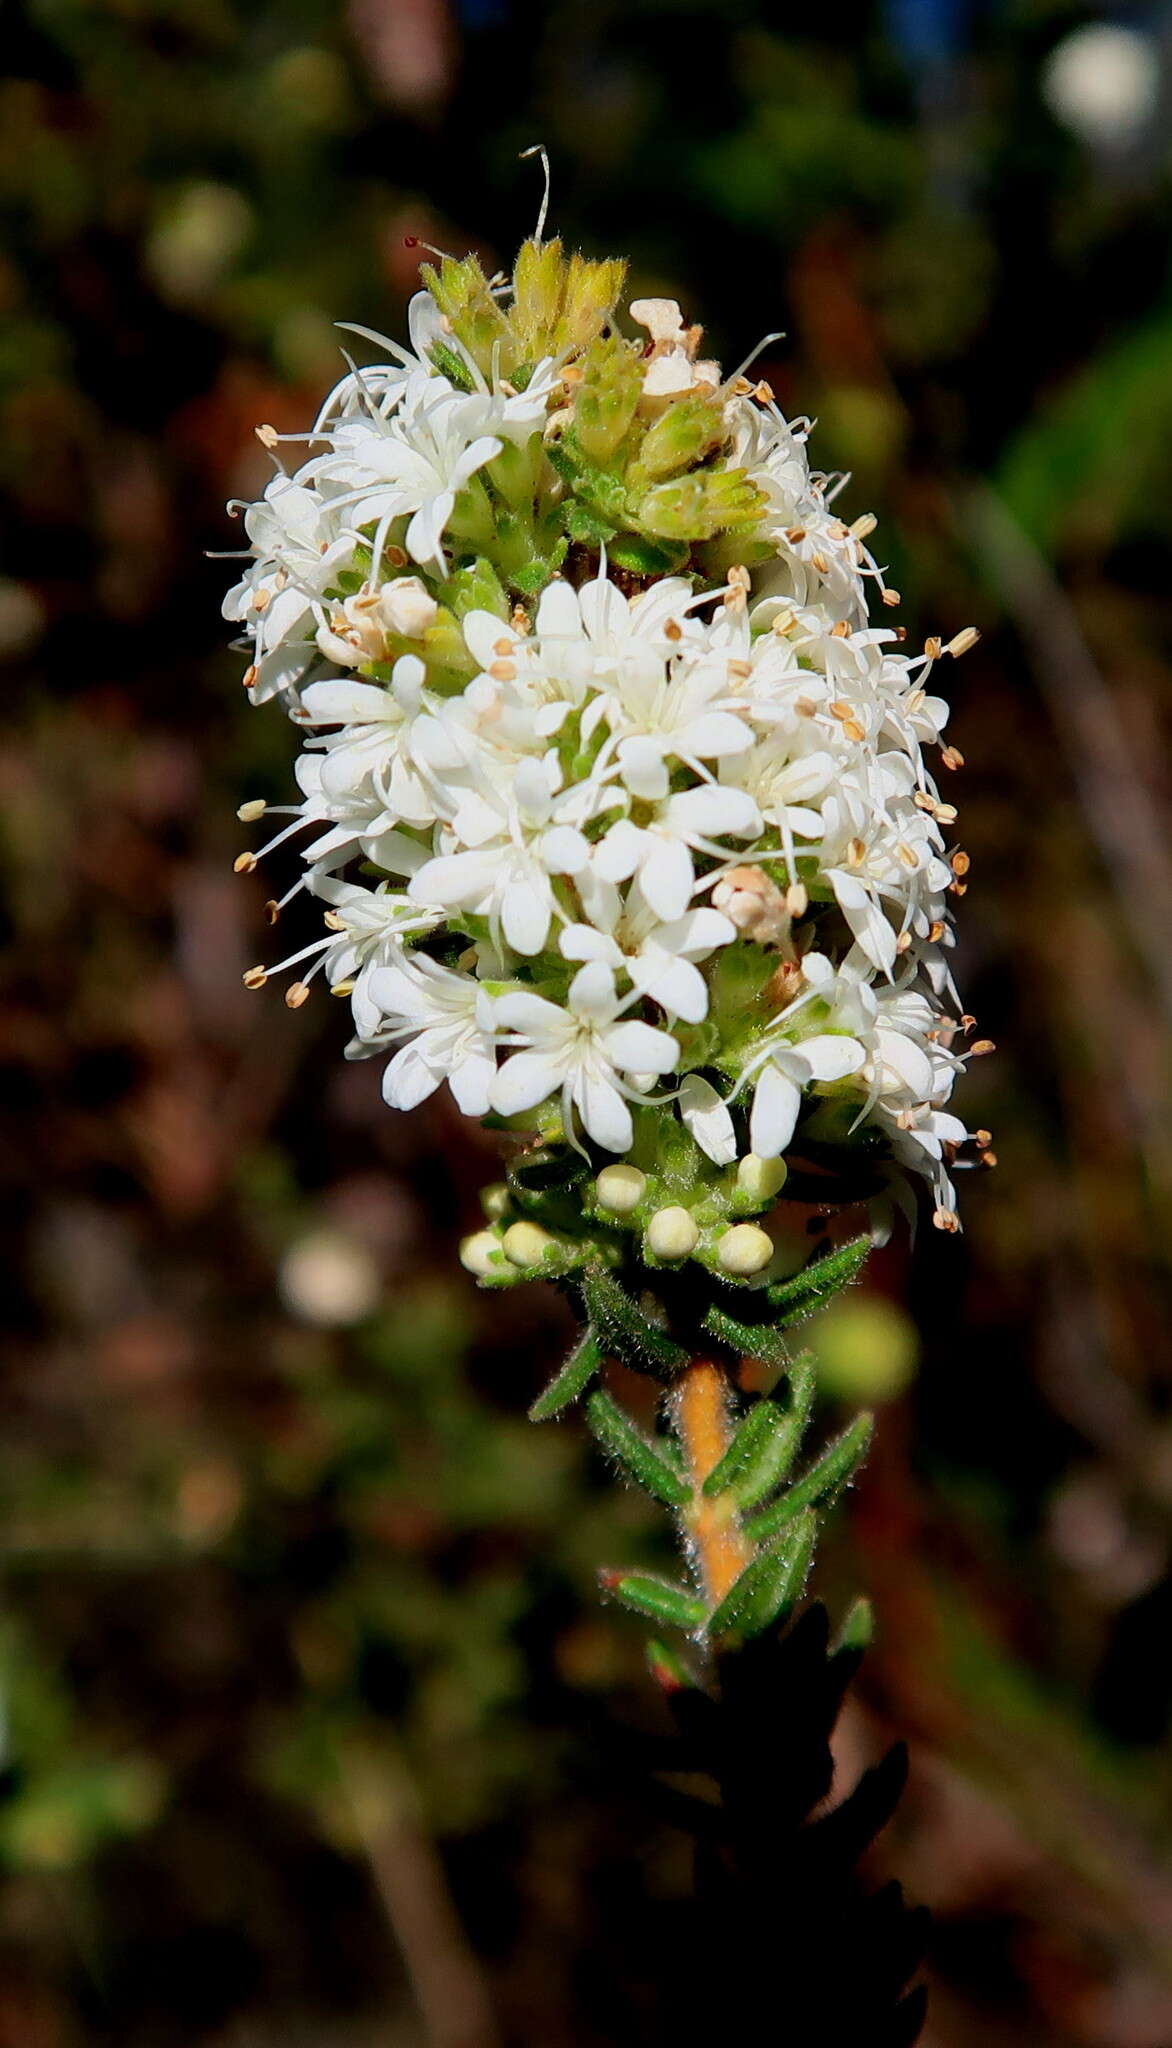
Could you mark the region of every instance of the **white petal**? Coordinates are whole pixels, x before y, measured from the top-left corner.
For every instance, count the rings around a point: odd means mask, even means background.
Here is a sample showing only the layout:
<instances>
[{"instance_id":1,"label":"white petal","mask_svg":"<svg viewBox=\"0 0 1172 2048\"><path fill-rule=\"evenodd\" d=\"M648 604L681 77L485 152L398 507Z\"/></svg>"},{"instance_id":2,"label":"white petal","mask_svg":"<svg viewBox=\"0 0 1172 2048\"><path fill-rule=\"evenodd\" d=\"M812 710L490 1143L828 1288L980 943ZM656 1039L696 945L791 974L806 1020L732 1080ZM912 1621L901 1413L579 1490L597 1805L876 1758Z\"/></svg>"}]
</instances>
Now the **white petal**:
<instances>
[{"instance_id":1,"label":"white petal","mask_svg":"<svg viewBox=\"0 0 1172 2048\"><path fill-rule=\"evenodd\" d=\"M682 841L666 839L657 835L652 850L640 868L640 883L646 901L657 917L666 923L681 917L687 908L694 886L694 876L691 858L687 847Z\"/></svg>"},{"instance_id":2,"label":"white petal","mask_svg":"<svg viewBox=\"0 0 1172 2048\"><path fill-rule=\"evenodd\" d=\"M728 1109L715 1088L696 1073L685 1075L680 1088L678 1101L680 1116L689 1132L704 1153L719 1166L730 1164L736 1157L736 1142L733 1122Z\"/></svg>"},{"instance_id":3,"label":"white petal","mask_svg":"<svg viewBox=\"0 0 1172 2048\"><path fill-rule=\"evenodd\" d=\"M573 1030L572 1021L561 1007L527 990L513 989L497 998L495 1006L496 1022L502 1029L519 1032L531 1040L557 1044L569 1038Z\"/></svg>"},{"instance_id":4,"label":"white petal","mask_svg":"<svg viewBox=\"0 0 1172 2048\"><path fill-rule=\"evenodd\" d=\"M384 1098L392 1108L408 1111L431 1095L439 1085L442 1076L422 1058L413 1045L407 1045L399 1050L384 1071L382 1087Z\"/></svg>"},{"instance_id":5,"label":"white petal","mask_svg":"<svg viewBox=\"0 0 1172 2048\"><path fill-rule=\"evenodd\" d=\"M560 578L549 584L541 595L535 618L535 631L538 636L552 636L578 638L581 631L581 620L577 594L570 585Z\"/></svg>"},{"instance_id":6,"label":"white petal","mask_svg":"<svg viewBox=\"0 0 1172 2048\"><path fill-rule=\"evenodd\" d=\"M679 1058L679 1044L670 1034L636 1020L614 1024L604 1035L605 1053L614 1066L629 1072L653 1074L663 1074L673 1071Z\"/></svg>"},{"instance_id":7,"label":"white petal","mask_svg":"<svg viewBox=\"0 0 1172 2048\"><path fill-rule=\"evenodd\" d=\"M548 890L541 891L533 881L522 876L510 878L504 890L501 907L504 936L517 953L531 957L540 952L544 946L549 928L551 908Z\"/></svg>"},{"instance_id":8,"label":"white petal","mask_svg":"<svg viewBox=\"0 0 1172 2048\"><path fill-rule=\"evenodd\" d=\"M792 1137L801 1101L801 1092L794 1082L770 1063L763 1070L757 1083L750 1123L750 1143L753 1152L760 1158L773 1158L782 1153Z\"/></svg>"},{"instance_id":9,"label":"white petal","mask_svg":"<svg viewBox=\"0 0 1172 2048\"><path fill-rule=\"evenodd\" d=\"M464 1115L479 1117L486 1114L490 1106L491 1093L496 1074L495 1061L485 1053L472 1053L464 1056L448 1076L449 1089Z\"/></svg>"},{"instance_id":10,"label":"white petal","mask_svg":"<svg viewBox=\"0 0 1172 2048\"><path fill-rule=\"evenodd\" d=\"M841 1034L822 1034L802 1041L796 1050L811 1077L819 1081L834 1081L858 1071L866 1059L865 1049L855 1038Z\"/></svg>"},{"instance_id":11,"label":"white petal","mask_svg":"<svg viewBox=\"0 0 1172 2048\"><path fill-rule=\"evenodd\" d=\"M890 923L859 877L841 870L831 869L826 872L840 907L855 939L871 962L884 972L890 972L896 960L896 935Z\"/></svg>"},{"instance_id":12,"label":"white petal","mask_svg":"<svg viewBox=\"0 0 1172 2048\"><path fill-rule=\"evenodd\" d=\"M668 794L669 779L661 745L657 740L644 736L636 736L623 741L618 748L618 758L623 781L633 796L649 801L659 801Z\"/></svg>"},{"instance_id":13,"label":"white petal","mask_svg":"<svg viewBox=\"0 0 1172 2048\"><path fill-rule=\"evenodd\" d=\"M593 866L599 878L606 882L617 883L628 879L636 870L643 852L645 834L627 819L620 819L608 831L596 848Z\"/></svg>"},{"instance_id":14,"label":"white petal","mask_svg":"<svg viewBox=\"0 0 1172 2048\"><path fill-rule=\"evenodd\" d=\"M754 736L742 720L728 712L710 712L690 722L678 736L677 752L705 759L723 758L747 751L754 743Z\"/></svg>"},{"instance_id":15,"label":"white petal","mask_svg":"<svg viewBox=\"0 0 1172 2048\"><path fill-rule=\"evenodd\" d=\"M760 814L756 804L747 793L738 789L716 785L706 785L671 797L668 806L668 822L676 829L709 837L734 836L748 838L761 830Z\"/></svg>"},{"instance_id":16,"label":"white petal","mask_svg":"<svg viewBox=\"0 0 1172 2048\"><path fill-rule=\"evenodd\" d=\"M491 1088L491 1105L498 1113L504 1115L518 1114L535 1107L561 1086L563 1075L562 1065L556 1058L544 1053L520 1052L509 1058L497 1072Z\"/></svg>"},{"instance_id":17,"label":"white petal","mask_svg":"<svg viewBox=\"0 0 1172 2048\"><path fill-rule=\"evenodd\" d=\"M311 684L302 693L301 704L311 724L345 724L379 722L398 716L398 707L387 689L371 684L344 679Z\"/></svg>"},{"instance_id":18,"label":"white petal","mask_svg":"<svg viewBox=\"0 0 1172 2048\"><path fill-rule=\"evenodd\" d=\"M591 850L589 844L579 830L568 826L554 826L542 836L540 847L542 864L550 874L577 875L589 864Z\"/></svg>"},{"instance_id":19,"label":"white petal","mask_svg":"<svg viewBox=\"0 0 1172 2048\"><path fill-rule=\"evenodd\" d=\"M602 1147L615 1153L628 1151L633 1141L633 1128L631 1114L625 1102L614 1086L600 1077L583 1074L575 1085L573 1098L580 1112L585 1129L593 1140Z\"/></svg>"},{"instance_id":20,"label":"white petal","mask_svg":"<svg viewBox=\"0 0 1172 2048\"><path fill-rule=\"evenodd\" d=\"M618 945L610 935L586 924L576 923L563 928L559 940L559 949L565 959L578 962L601 961L616 970L622 966L624 957Z\"/></svg>"},{"instance_id":21,"label":"white petal","mask_svg":"<svg viewBox=\"0 0 1172 2048\"><path fill-rule=\"evenodd\" d=\"M706 1017L708 1006L708 987L697 967L685 959L671 954L655 946L631 963L632 980L638 988L672 1015L690 1023L699 1023Z\"/></svg>"},{"instance_id":22,"label":"white petal","mask_svg":"<svg viewBox=\"0 0 1172 2048\"><path fill-rule=\"evenodd\" d=\"M611 967L599 961L591 961L582 967L571 982L567 1000L572 1011L580 1018L596 1025L605 1025L614 1017L617 1006L614 977Z\"/></svg>"},{"instance_id":23,"label":"white petal","mask_svg":"<svg viewBox=\"0 0 1172 2048\"><path fill-rule=\"evenodd\" d=\"M468 613L463 620L463 631L465 643L482 670L488 670L497 657L496 646L502 639L514 645L517 638L515 630L496 615L486 610L478 609Z\"/></svg>"}]
</instances>

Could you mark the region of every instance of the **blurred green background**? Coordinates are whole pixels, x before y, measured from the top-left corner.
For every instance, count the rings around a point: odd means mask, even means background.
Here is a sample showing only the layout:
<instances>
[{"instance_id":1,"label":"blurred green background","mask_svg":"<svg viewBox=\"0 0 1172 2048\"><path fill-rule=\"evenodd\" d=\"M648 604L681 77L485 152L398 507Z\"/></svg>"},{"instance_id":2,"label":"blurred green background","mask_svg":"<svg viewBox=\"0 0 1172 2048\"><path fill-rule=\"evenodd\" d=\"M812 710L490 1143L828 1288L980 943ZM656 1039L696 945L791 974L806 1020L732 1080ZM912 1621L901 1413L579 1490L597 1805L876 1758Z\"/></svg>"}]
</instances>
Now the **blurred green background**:
<instances>
[{"instance_id":1,"label":"blurred green background","mask_svg":"<svg viewBox=\"0 0 1172 2048\"><path fill-rule=\"evenodd\" d=\"M656 1983L688 1960L673 1943L688 1856L607 1765L604 1723L656 1721L636 1623L596 1602L595 1565L661 1554L652 1512L612 1487L573 1422L534 1429L522 1417L570 1329L555 1295L479 1297L454 1260L493 1147L438 1100L402 1119L382 1109L377 1065L344 1066L345 1018L322 997L297 1013L241 990L275 877L233 877L238 802L287 789L293 741L278 713L248 710L218 608L237 534L222 505L269 474L252 426L301 427L338 369L336 317L399 331L420 258L407 235L505 262L537 214L536 141L552 154L555 226L592 252L630 251L637 288L677 295L730 366L777 327L763 366L788 410L817 415L816 460L853 470L848 517L873 508L913 633L981 626L982 646L948 674L972 884L962 915L961 989L1000 1050L971 1070L961 1108L994 1132L999 1171L964 1184L965 1237L893 1246L818 1339L828 1401L883 1400L879 1446L819 1570L832 1605L865 1586L881 1635L840 1735L845 1781L897 1731L912 1740L912 1788L874 1863L934 1908L932 2048L1167 2048L1172 2039L1172 1452L1169 1223L1172 1204L1172 803L1166 742L1172 687L1172 18L1141 5L1100 19L1061 0L846 0L823 14L718 0L9 0L0 52L0 403L3 920L0 1055L5 1241L0 1661L0 2048L573 2048L660 2039Z\"/></svg>"}]
</instances>

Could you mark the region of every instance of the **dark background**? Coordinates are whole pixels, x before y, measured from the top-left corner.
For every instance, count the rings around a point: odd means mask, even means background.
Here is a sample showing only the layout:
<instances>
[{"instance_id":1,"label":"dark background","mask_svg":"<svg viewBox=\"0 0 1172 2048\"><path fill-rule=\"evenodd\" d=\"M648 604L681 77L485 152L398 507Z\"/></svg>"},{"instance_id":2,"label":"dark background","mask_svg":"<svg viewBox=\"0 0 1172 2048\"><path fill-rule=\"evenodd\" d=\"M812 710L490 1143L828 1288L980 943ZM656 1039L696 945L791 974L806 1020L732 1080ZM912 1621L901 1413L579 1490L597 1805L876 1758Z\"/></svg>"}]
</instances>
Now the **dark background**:
<instances>
[{"instance_id":1,"label":"dark background","mask_svg":"<svg viewBox=\"0 0 1172 2048\"><path fill-rule=\"evenodd\" d=\"M495 2040L553 2047L656 2040L657 1984L689 1967L671 1932L688 1856L606 1764L606 1723L656 1724L637 1623L596 1601L594 1568L662 1554L653 1511L611 1484L574 1421L534 1429L522 1417L570 1333L552 1293L480 1299L454 1258L496 1154L444 1101L400 1119L380 1105L378 1065L344 1066L345 1019L323 994L297 1013L240 989L241 970L300 941L262 921L296 859L235 879L239 801L286 793L294 741L277 710L249 711L218 608L237 531L221 508L269 474L252 426L302 427L338 370L336 317L400 331L419 257L409 233L504 264L535 220L540 177L517 153L542 141L554 160L554 225L592 253L630 251L636 288L677 295L730 367L776 327L763 367L787 409L819 416L815 460L853 469L847 516L873 508L913 634L980 625L982 645L948 673L971 888L962 909L961 988L999 1052L972 1067L959 1106L995 1134L999 1170L962 1184L966 1236L893 1246L819 1338L828 1400L884 1400L878 1448L821 1561L818 1587L836 1610L860 1587L876 1600L880 1636L840 1735L844 1783L898 1731L912 1741L912 1788L874 1863L933 1907L933 2048L1167 2048L1172 2041L1170 1304L1172 903L1169 776L1172 490L1172 133L1165 16L1120 11L1158 77L1145 118L1101 50L1090 66L1106 124L1089 131L1052 56L1091 17L1068 4L907 0L804 11L711 1L531 6L496 0L41 0L5 10L0 41L0 403L3 920L0 1038L5 1216L0 1663L0 2044L14 2048L487 2048Z\"/></svg>"}]
</instances>

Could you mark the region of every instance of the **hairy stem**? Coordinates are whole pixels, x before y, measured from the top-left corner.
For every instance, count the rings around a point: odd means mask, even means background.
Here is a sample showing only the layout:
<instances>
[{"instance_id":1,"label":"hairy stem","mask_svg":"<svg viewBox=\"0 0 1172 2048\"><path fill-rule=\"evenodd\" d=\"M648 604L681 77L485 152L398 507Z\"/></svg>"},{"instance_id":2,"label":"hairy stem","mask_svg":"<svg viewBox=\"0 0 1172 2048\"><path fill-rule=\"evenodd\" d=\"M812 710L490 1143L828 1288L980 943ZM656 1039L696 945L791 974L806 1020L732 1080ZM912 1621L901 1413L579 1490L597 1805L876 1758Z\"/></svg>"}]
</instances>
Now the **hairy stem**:
<instances>
[{"instance_id":1,"label":"hairy stem","mask_svg":"<svg viewBox=\"0 0 1172 2048\"><path fill-rule=\"evenodd\" d=\"M706 1597L713 1609L726 1595L755 1554L742 1533L736 1509L729 1494L708 1500L702 1492L703 1482L723 1456L729 1445L728 1390L724 1374L714 1362L702 1358L693 1360L682 1374L675 1400L675 1423L693 1490L693 1501L681 1512L681 1522L694 1552Z\"/></svg>"}]
</instances>

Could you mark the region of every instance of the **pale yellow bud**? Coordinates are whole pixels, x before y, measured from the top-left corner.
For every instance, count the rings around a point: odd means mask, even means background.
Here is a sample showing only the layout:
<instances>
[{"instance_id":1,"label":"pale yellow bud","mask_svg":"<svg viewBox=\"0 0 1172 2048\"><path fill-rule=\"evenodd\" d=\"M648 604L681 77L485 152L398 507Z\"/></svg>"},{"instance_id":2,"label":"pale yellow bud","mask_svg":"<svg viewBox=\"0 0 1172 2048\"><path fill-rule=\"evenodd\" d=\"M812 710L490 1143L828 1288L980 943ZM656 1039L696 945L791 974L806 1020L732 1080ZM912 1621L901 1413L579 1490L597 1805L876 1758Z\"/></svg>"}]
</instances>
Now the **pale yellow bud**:
<instances>
[{"instance_id":1,"label":"pale yellow bud","mask_svg":"<svg viewBox=\"0 0 1172 2048\"><path fill-rule=\"evenodd\" d=\"M395 579L383 587L379 594L377 608L378 616L389 631L406 638L421 638L435 621L438 609L437 603L417 576L409 576Z\"/></svg>"},{"instance_id":2,"label":"pale yellow bud","mask_svg":"<svg viewBox=\"0 0 1172 2048\"><path fill-rule=\"evenodd\" d=\"M739 1161L737 1169L737 1187L741 1193L756 1201L765 1201L776 1195L785 1184L788 1171L785 1161L779 1158L764 1159L750 1152Z\"/></svg>"},{"instance_id":3,"label":"pale yellow bud","mask_svg":"<svg viewBox=\"0 0 1172 2048\"><path fill-rule=\"evenodd\" d=\"M773 1244L767 1233L755 1224L743 1223L732 1226L721 1238L717 1247L718 1262L726 1272L741 1277L746 1277L761 1271L773 1257Z\"/></svg>"},{"instance_id":4,"label":"pale yellow bud","mask_svg":"<svg viewBox=\"0 0 1172 2048\"><path fill-rule=\"evenodd\" d=\"M554 1246L555 1240L540 1226L528 1220L521 1220L509 1226L503 1235L502 1246L509 1261L523 1270L541 1264L547 1252Z\"/></svg>"},{"instance_id":5,"label":"pale yellow bud","mask_svg":"<svg viewBox=\"0 0 1172 2048\"><path fill-rule=\"evenodd\" d=\"M699 1240L699 1230L690 1213L681 1206L668 1206L654 1213L647 1226L645 1238L648 1249L657 1257L663 1259L682 1259L692 1252Z\"/></svg>"},{"instance_id":6,"label":"pale yellow bud","mask_svg":"<svg viewBox=\"0 0 1172 2048\"><path fill-rule=\"evenodd\" d=\"M484 1276L492 1269L494 1256L500 1249L499 1241L492 1231L482 1230L463 1238L459 1250L460 1262L466 1270L478 1277Z\"/></svg>"},{"instance_id":7,"label":"pale yellow bud","mask_svg":"<svg viewBox=\"0 0 1172 2048\"><path fill-rule=\"evenodd\" d=\"M481 1191L480 1200L485 1215L491 1221L498 1221L507 1213L510 1203L510 1192L506 1183L498 1182L487 1186Z\"/></svg>"},{"instance_id":8,"label":"pale yellow bud","mask_svg":"<svg viewBox=\"0 0 1172 2048\"><path fill-rule=\"evenodd\" d=\"M605 1167L598 1175L595 1184L595 1194L599 1206L616 1214L627 1214L637 1207L646 1190L647 1176L636 1167L626 1164L616 1164Z\"/></svg>"}]
</instances>

